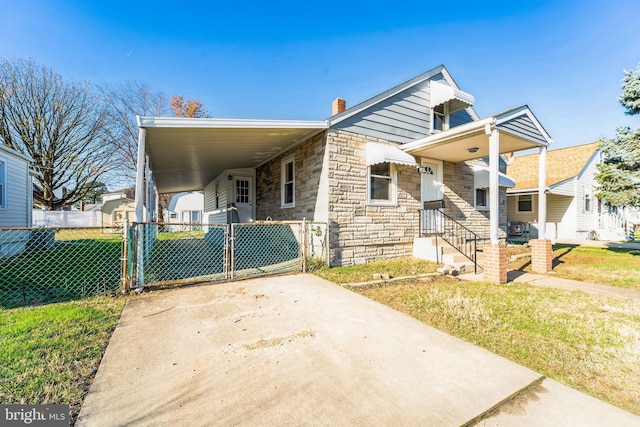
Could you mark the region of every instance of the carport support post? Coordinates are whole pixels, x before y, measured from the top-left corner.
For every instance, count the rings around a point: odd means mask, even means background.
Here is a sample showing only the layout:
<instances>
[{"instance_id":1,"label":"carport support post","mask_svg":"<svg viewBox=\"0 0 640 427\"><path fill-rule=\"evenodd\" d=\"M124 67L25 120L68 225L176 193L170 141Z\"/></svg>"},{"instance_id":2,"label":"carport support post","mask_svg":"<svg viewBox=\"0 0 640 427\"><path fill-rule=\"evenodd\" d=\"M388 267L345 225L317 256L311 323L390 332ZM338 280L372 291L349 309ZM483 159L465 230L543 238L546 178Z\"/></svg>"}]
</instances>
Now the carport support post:
<instances>
[{"instance_id":1,"label":"carport support post","mask_svg":"<svg viewBox=\"0 0 640 427\"><path fill-rule=\"evenodd\" d=\"M545 273L552 270L553 252L551 242L546 236L546 213L547 209L546 198L546 168L547 146L540 147L539 159L538 206L538 239L530 240L532 255L531 266L533 272L541 273Z\"/></svg>"},{"instance_id":2,"label":"carport support post","mask_svg":"<svg viewBox=\"0 0 640 427\"><path fill-rule=\"evenodd\" d=\"M484 246L484 271L483 278L485 282L502 284L507 282L506 244L500 244L499 237L499 188L498 184L499 158L499 133L494 125L487 124L485 127L485 132L489 137L489 170L490 174L489 187L490 223L490 245Z\"/></svg>"},{"instance_id":3,"label":"carport support post","mask_svg":"<svg viewBox=\"0 0 640 427\"><path fill-rule=\"evenodd\" d=\"M135 196L135 222L134 227L138 227L137 237L136 268L137 273L136 286L142 286L144 280L143 259L144 253L143 248L144 230L140 230L141 224L144 220L144 201L145 190L144 186L145 180L145 147L146 129L139 127L139 132L138 145Z\"/></svg>"}]
</instances>

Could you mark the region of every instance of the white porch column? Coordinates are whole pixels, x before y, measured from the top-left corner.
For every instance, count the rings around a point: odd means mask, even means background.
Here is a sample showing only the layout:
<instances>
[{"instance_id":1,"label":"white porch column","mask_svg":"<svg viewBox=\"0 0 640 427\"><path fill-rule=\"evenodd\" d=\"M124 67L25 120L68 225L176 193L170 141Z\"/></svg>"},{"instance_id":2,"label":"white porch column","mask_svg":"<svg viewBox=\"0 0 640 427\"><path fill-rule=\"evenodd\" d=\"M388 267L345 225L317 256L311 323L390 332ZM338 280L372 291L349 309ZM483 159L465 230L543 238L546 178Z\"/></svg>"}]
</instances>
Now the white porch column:
<instances>
[{"instance_id":1,"label":"white porch column","mask_svg":"<svg viewBox=\"0 0 640 427\"><path fill-rule=\"evenodd\" d=\"M489 189L490 225L490 242L493 246L499 244L499 189L498 185L499 181L498 175L499 169L499 133L497 129L492 129L489 138L489 168L490 172Z\"/></svg>"},{"instance_id":2,"label":"white porch column","mask_svg":"<svg viewBox=\"0 0 640 427\"><path fill-rule=\"evenodd\" d=\"M538 239L546 239L546 214L547 210L546 199L546 167L547 147L542 145L539 152L539 165L538 198Z\"/></svg>"},{"instance_id":3,"label":"white porch column","mask_svg":"<svg viewBox=\"0 0 640 427\"><path fill-rule=\"evenodd\" d=\"M136 179L135 198L135 216L134 221L139 223L144 221L144 200L145 190L144 186L145 162L145 146L146 130L143 128L139 128L138 148L137 159Z\"/></svg>"},{"instance_id":4,"label":"white porch column","mask_svg":"<svg viewBox=\"0 0 640 427\"><path fill-rule=\"evenodd\" d=\"M144 222L153 222L153 213L152 192L152 188L153 182L151 173L149 165L149 156L145 156L145 201Z\"/></svg>"},{"instance_id":5,"label":"white porch column","mask_svg":"<svg viewBox=\"0 0 640 427\"><path fill-rule=\"evenodd\" d=\"M144 222L145 210L145 175L146 171L145 162L145 144L146 130L143 128L139 128L138 150L137 157L135 200L135 215L134 222L139 223ZM143 246L145 230L138 227L138 238L136 243L137 249L137 257L136 262L137 268L136 287L142 286L144 282Z\"/></svg>"}]
</instances>

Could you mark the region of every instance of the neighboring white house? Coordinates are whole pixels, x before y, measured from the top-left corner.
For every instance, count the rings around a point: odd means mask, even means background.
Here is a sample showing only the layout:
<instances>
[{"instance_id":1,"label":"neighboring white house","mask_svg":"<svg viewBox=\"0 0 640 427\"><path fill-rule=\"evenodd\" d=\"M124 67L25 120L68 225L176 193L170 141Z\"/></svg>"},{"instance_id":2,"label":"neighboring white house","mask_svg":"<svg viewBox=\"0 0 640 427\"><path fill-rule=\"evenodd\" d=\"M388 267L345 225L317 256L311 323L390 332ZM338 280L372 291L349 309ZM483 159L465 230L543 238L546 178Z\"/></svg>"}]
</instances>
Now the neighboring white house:
<instances>
[{"instance_id":1,"label":"neighboring white house","mask_svg":"<svg viewBox=\"0 0 640 427\"><path fill-rule=\"evenodd\" d=\"M624 219L596 198L597 184L594 177L597 172L597 165L602 162L603 154L598 150L599 142L595 142L566 148L548 151L546 180L547 208L546 239L578 239L595 238L617 240L625 237ZM507 190L507 214L510 235L520 235L524 233L523 237L538 238L538 195L538 154L514 157L512 164L507 169L508 175L516 180L516 186Z\"/></svg>"},{"instance_id":2,"label":"neighboring white house","mask_svg":"<svg viewBox=\"0 0 640 427\"><path fill-rule=\"evenodd\" d=\"M30 167L31 158L20 153L4 145L0 144L0 227L27 227L31 226L31 218L33 190Z\"/></svg>"},{"instance_id":3,"label":"neighboring white house","mask_svg":"<svg viewBox=\"0 0 640 427\"><path fill-rule=\"evenodd\" d=\"M177 231L192 228L192 224L203 224L204 194L200 191L193 191L191 192L184 192L175 194L172 196L165 213L165 222L171 224L180 224L178 225L173 225L169 227L169 231Z\"/></svg>"},{"instance_id":4,"label":"neighboring white house","mask_svg":"<svg viewBox=\"0 0 640 427\"><path fill-rule=\"evenodd\" d=\"M32 219L33 191L30 164L32 159L0 143L0 228L7 227L17 227L21 228L30 227ZM7 232L0 231L0 257L14 255L22 252L28 239L28 231L20 232L15 231Z\"/></svg>"}]
</instances>

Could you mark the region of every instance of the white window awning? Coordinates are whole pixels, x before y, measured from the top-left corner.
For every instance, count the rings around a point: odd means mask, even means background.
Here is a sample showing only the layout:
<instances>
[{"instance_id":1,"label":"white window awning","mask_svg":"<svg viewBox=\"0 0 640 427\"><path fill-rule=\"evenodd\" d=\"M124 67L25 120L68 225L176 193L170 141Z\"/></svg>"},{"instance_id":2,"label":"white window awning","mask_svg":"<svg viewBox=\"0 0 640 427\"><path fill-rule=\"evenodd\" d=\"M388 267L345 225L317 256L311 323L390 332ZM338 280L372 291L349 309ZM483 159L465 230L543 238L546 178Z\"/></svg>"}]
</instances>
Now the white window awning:
<instances>
[{"instance_id":1,"label":"white window awning","mask_svg":"<svg viewBox=\"0 0 640 427\"><path fill-rule=\"evenodd\" d=\"M435 81L431 81L431 90L430 99L432 108L445 103L452 101L449 111L452 112L466 108L474 105L474 96L448 85Z\"/></svg>"},{"instance_id":2,"label":"white window awning","mask_svg":"<svg viewBox=\"0 0 640 427\"><path fill-rule=\"evenodd\" d=\"M381 163L391 163L412 166L417 166L415 158L411 155L395 147L378 143L368 142L366 145L366 160L367 166L369 166Z\"/></svg>"},{"instance_id":3,"label":"white window awning","mask_svg":"<svg viewBox=\"0 0 640 427\"><path fill-rule=\"evenodd\" d=\"M474 172L474 188L489 188L490 177L490 173L489 168L477 168ZM498 172L498 183L499 187L514 188L516 184L515 180L502 172Z\"/></svg>"}]
</instances>

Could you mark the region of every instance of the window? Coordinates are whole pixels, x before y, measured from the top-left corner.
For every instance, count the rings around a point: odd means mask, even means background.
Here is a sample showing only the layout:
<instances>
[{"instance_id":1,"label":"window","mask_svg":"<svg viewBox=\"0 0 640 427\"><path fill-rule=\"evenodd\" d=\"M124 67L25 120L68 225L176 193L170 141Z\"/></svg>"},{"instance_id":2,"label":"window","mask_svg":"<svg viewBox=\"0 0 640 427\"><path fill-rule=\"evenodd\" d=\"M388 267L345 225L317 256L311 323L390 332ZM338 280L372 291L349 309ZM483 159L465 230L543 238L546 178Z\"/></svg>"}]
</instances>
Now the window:
<instances>
[{"instance_id":1,"label":"window","mask_svg":"<svg viewBox=\"0 0 640 427\"><path fill-rule=\"evenodd\" d=\"M488 202L489 204L489 190L486 188L477 188L475 191L475 207L479 210L487 210L489 207Z\"/></svg>"},{"instance_id":2,"label":"window","mask_svg":"<svg viewBox=\"0 0 640 427\"><path fill-rule=\"evenodd\" d=\"M395 189L397 182L397 175L394 165L389 163L379 163L368 167L368 203L374 205L395 205L397 201Z\"/></svg>"},{"instance_id":3,"label":"window","mask_svg":"<svg viewBox=\"0 0 640 427\"><path fill-rule=\"evenodd\" d=\"M521 212L532 212L532 195L522 195L518 196L518 211Z\"/></svg>"},{"instance_id":4,"label":"window","mask_svg":"<svg viewBox=\"0 0 640 427\"><path fill-rule=\"evenodd\" d=\"M432 132L439 132L447 130L449 127L449 118L447 113L448 107L446 103L433 107L432 114Z\"/></svg>"},{"instance_id":5,"label":"window","mask_svg":"<svg viewBox=\"0 0 640 427\"><path fill-rule=\"evenodd\" d=\"M178 216L176 212L170 212L169 217L170 215L170 219L177 219Z\"/></svg>"},{"instance_id":6,"label":"window","mask_svg":"<svg viewBox=\"0 0 640 427\"><path fill-rule=\"evenodd\" d=\"M295 168L294 164L295 160L295 156L290 156L282 160L281 165L281 207L286 208L295 206Z\"/></svg>"},{"instance_id":7,"label":"window","mask_svg":"<svg viewBox=\"0 0 640 427\"><path fill-rule=\"evenodd\" d=\"M249 181L244 179L236 179L235 184L236 182L235 191L235 202L245 204L249 203Z\"/></svg>"},{"instance_id":8,"label":"window","mask_svg":"<svg viewBox=\"0 0 640 427\"><path fill-rule=\"evenodd\" d=\"M591 212L591 198L590 194L585 192L584 197L584 212Z\"/></svg>"},{"instance_id":9,"label":"window","mask_svg":"<svg viewBox=\"0 0 640 427\"><path fill-rule=\"evenodd\" d=\"M0 159L0 208L7 208L6 201L6 162L2 159Z\"/></svg>"}]
</instances>

